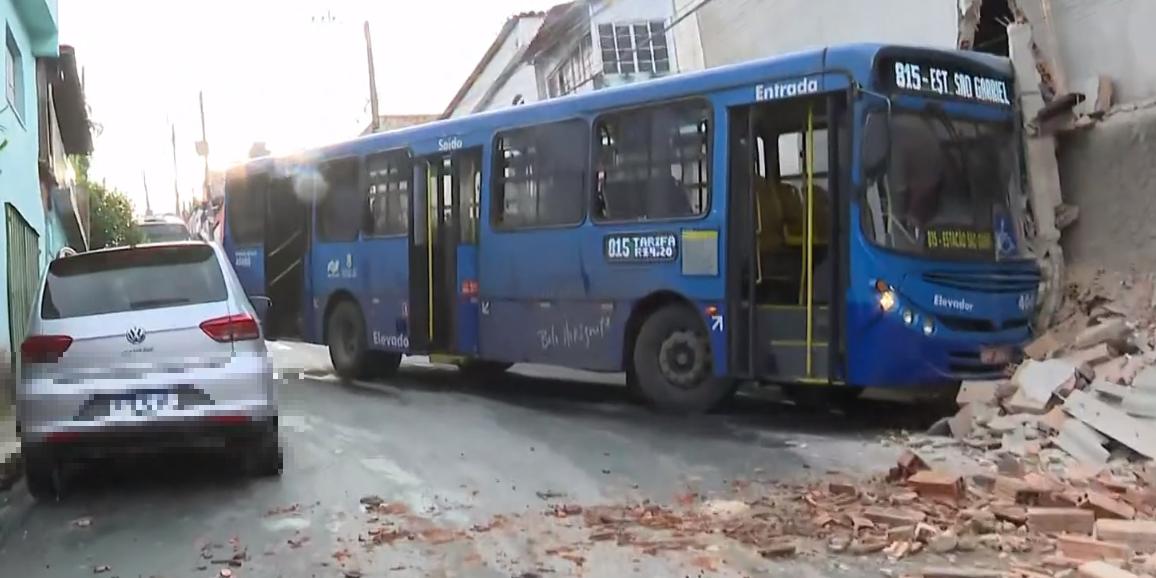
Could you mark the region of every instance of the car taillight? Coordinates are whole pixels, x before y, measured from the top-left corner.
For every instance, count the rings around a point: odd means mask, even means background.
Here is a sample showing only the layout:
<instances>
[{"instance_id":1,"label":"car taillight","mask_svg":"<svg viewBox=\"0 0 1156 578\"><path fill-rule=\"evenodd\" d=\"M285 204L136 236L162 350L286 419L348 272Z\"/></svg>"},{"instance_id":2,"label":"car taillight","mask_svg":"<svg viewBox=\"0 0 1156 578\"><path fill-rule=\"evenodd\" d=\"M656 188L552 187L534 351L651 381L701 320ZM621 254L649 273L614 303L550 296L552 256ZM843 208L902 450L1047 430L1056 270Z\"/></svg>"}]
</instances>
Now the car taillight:
<instances>
[{"instance_id":1,"label":"car taillight","mask_svg":"<svg viewBox=\"0 0 1156 578\"><path fill-rule=\"evenodd\" d=\"M241 314L213 319L204 322L199 326L213 340L224 343L258 339L260 335L258 324L252 317L246 314Z\"/></svg>"},{"instance_id":2,"label":"car taillight","mask_svg":"<svg viewBox=\"0 0 1156 578\"><path fill-rule=\"evenodd\" d=\"M70 347L73 342L73 338L69 336L53 335L33 335L26 338L21 345L21 358L24 363L56 363Z\"/></svg>"}]
</instances>

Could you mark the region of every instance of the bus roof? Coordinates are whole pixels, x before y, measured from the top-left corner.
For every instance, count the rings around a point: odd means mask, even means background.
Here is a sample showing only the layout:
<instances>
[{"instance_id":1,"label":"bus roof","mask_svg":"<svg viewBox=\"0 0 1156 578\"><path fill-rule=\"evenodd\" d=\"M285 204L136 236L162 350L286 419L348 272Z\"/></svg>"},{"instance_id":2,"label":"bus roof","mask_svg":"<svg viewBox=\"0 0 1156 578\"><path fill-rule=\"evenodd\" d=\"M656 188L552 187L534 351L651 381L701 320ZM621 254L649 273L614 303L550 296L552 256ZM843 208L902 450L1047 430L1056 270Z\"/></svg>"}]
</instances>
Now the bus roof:
<instances>
[{"instance_id":1,"label":"bus roof","mask_svg":"<svg viewBox=\"0 0 1156 578\"><path fill-rule=\"evenodd\" d=\"M982 53L911 46L870 43L858 43L833 46L770 57L699 71L672 75L663 78L545 100L529 104L418 125L388 132L372 134L286 155L253 159L230 169L248 168L255 170L301 159L321 160L362 155L404 147L412 143L569 119L598 112L740 87L779 78L786 79L832 71L844 72L859 83L868 83L877 57L881 51L895 49L964 60L1010 76L1013 70L1008 59Z\"/></svg>"}]
</instances>

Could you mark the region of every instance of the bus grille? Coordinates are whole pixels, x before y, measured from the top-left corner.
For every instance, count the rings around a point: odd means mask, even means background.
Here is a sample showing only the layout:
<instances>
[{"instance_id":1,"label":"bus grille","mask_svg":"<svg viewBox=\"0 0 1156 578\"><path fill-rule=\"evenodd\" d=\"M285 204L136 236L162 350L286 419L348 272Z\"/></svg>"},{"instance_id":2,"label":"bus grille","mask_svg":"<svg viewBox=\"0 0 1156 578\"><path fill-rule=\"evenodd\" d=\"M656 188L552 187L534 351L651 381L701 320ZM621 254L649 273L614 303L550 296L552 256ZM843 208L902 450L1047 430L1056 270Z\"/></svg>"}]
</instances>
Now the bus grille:
<instances>
[{"instance_id":1,"label":"bus grille","mask_svg":"<svg viewBox=\"0 0 1156 578\"><path fill-rule=\"evenodd\" d=\"M955 331L972 332L995 332L1026 328L1029 324L1029 320L1026 318L1007 320L1001 323L988 319L978 319L950 316L939 315L935 317L943 325Z\"/></svg>"},{"instance_id":2,"label":"bus grille","mask_svg":"<svg viewBox=\"0 0 1156 578\"><path fill-rule=\"evenodd\" d=\"M1037 290L1040 282L1040 274L1033 272L987 272L981 273L959 272L928 272L923 274L923 280L930 284L956 289L985 292L1002 293L1021 293Z\"/></svg>"}]
</instances>

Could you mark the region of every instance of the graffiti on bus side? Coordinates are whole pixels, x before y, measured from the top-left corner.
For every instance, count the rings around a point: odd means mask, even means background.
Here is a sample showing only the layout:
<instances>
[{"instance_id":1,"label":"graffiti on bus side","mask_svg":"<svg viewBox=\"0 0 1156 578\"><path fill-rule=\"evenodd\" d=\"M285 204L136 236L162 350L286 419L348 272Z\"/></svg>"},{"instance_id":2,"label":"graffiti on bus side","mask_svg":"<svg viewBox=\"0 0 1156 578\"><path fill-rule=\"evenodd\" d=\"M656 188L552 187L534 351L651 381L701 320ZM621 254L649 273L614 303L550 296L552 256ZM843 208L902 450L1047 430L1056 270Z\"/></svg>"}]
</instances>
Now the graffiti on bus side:
<instances>
[{"instance_id":1,"label":"graffiti on bus side","mask_svg":"<svg viewBox=\"0 0 1156 578\"><path fill-rule=\"evenodd\" d=\"M548 351L554 349L569 349L579 347L590 349L592 344L603 340L609 335L612 321L610 315L602 316L596 323L576 322L565 320L560 323L552 323L547 327L536 330L542 351Z\"/></svg>"}]
</instances>

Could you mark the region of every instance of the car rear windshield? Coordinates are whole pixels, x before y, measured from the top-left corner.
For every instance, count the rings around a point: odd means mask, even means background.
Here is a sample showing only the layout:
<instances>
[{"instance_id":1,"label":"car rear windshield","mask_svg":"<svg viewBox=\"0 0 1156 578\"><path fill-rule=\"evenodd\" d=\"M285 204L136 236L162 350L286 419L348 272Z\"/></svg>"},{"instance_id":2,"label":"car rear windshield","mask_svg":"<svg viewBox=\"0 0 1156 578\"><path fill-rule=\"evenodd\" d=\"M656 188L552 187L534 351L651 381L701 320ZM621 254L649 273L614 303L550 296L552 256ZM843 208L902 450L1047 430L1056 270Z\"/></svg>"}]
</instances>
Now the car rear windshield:
<instances>
[{"instance_id":1,"label":"car rear windshield","mask_svg":"<svg viewBox=\"0 0 1156 578\"><path fill-rule=\"evenodd\" d=\"M190 240L190 234L188 230L184 225L178 224L148 224L140 225L139 227L146 241L155 243L179 241L185 241Z\"/></svg>"},{"instance_id":2,"label":"car rear windshield","mask_svg":"<svg viewBox=\"0 0 1156 578\"><path fill-rule=\"evenodd\" d=\"M74 256L55 261L49 266L40 313L43 319L59 319L224 301L227 297L226 284L212 247L192 245L183 246L138 248Z\"/></svg>"}]
</instances>

